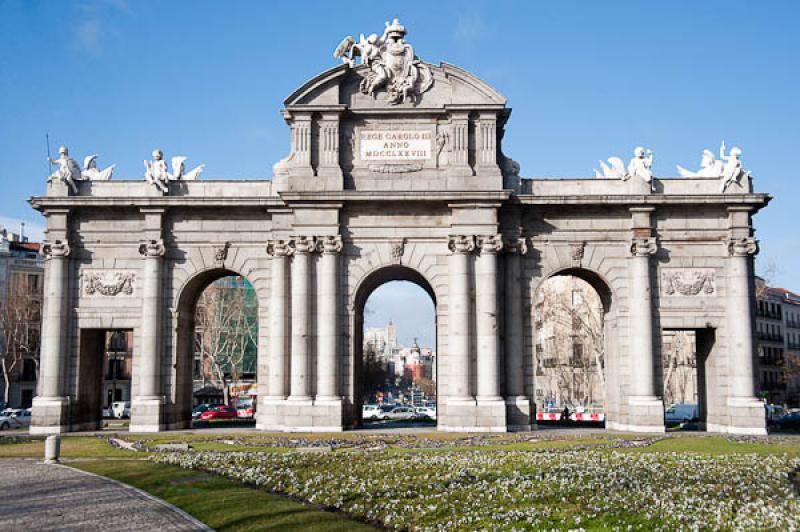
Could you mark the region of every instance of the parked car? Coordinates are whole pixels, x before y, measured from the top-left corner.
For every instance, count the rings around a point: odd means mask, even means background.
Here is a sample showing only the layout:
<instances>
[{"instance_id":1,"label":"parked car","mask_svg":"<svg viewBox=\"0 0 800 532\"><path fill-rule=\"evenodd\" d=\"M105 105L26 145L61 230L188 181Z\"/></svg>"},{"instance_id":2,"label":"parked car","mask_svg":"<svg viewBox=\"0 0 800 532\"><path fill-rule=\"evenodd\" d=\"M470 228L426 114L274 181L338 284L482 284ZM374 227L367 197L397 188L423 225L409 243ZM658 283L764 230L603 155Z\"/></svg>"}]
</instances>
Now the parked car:
<instances>
[{"instance_id":1,"label":"parked car","mask_svg":"<svg viewBox=\"0 0 800 532\"><path fill-rule=\"evenodd\" d=\"M415 408L416 417L423 419L427 419L436 420L436 408L428 406L421 406Z\"/></svg>"},{"instance_id":2,"label":"parked car","mask_svg":"<svg viewBox=\"0 0 800 532\"><path fill-rule=\"evenodd\" d=\"M14 417L18 411L17 409L6 408L0 412L0 430L8 430L13 428L17 428L17 423Z\"/></svg>"},{"instance_id":3,"label":"parked car","mask_svg":"<svg viewBox=\"0 0 800 532\"><path fill-rule=\"evenodd\" d=\"M11 417L17 422L19 427L29 427L31 423L32 415L32 408L21 410L16 413Z\"/></svg>"},{"instance_id":4,"label":"parked car","mask_svg":"<svg viewBox=\"0 0 800 532\"><path fill-rule=\"evenodd\" d=\"M382 420L407 420L415 418L415 413L414 408L406 406L399 406L394 408L388 412L384 412L380 415Z\"/></svg>"},{"instance_id":5,"label":"parked car","mask_svg":"<svg viewBox=\"0 0 800 532\"><path fill-rule=\"evenodd\" d=\"M207 411L213 407L220 405L205 403L197 406L193 408L192 413L192 419L196 419L200 418L201 414Z\"/></svg>"},{"instance_id":6,"label":"parked car","mask_svg":"<svg viewBox=\"0 0 800 532\"><path fill-rule=\"evenodd\" d=\"M381 408L377 405L362 405L362 420L377 420L381 413Z\"/></svg>"},{"instance_id":7,"label":"parked car","mask_svg":"<svg viewBox=\"0 0 800 532\"><path fill-rule=\"evenodd\" d=\"M699 419L699 409L697 404L675 404L666 409L664 418L666 424L674 424L687 423Z\"/></svg>"},{"instance_id":8,"label":"parked car","mask_svg":"<svg viewBox=\"0 0 800 532\"><path fill-rule=\"evenodd\" d=\"M113 418L114 416L113 408L111 407L103 407L101 411L101 416L104 420L105 419Z\"/></svg>"},{"instance_id":9,"label":"parked car","mask_svg":"<svg viewBox=\"0 0 800 532\"><path fill-rule=\"evenodd\" d=\"M222 405L215 405L199 415L199 421L209 421L219 419L233 419L237 418L237 413L236 409L230 406Z\"/></svg>"},{"instance_id":10,"label":"parked car","mask_svg":"<svg viewBox=\"0 0 800 532\"><path fill-rule=\"evenodd\" d=\"M112 403L112 410L115 418L119 419L128 418L130 417L130 401L119 401Z\"/></svg>"},{"instance_id":11,"label":"parked car","mask_svg":"<svg viewBox=\"0 0 800 532\"><path fill-rule=\"evenodd\" d=\"M31 425L31 409L5 409L0 415L0 430L4 430L27 427Z\"/></svg>"},{"instance_id":12,"label":"parked car","mask_svg":"<svg viewBox=\"0 0 800 532\"><path fill-rule=\"evenodd\" d=\"M780 429L800 429L800 411L794 411L786 414L779 418L775 422L775 426Z\"/></svg>"}]
</instances>

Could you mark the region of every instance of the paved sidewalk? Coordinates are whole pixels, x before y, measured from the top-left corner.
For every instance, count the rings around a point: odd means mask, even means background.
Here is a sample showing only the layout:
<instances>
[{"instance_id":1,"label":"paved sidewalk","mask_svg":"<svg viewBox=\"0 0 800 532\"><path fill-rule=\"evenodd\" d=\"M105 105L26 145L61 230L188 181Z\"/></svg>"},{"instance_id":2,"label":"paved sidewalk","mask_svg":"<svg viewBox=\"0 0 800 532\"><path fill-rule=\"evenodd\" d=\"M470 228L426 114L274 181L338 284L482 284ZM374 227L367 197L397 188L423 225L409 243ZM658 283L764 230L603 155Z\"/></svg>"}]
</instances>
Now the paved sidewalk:
<instances>
[{"instance_id":1,"label":"paved sidewalk","mask_svg":"<svg viewBox=\"0 0 800 532\"><path fill-rule=\"evenodd\" d=\"M210 530L205 525L167 503L123 484L60 465L45 465L33 460L1 459L0 464L0 500L3 508L0 512L0 530L17 531L43 531L48 530L71 531L88 530L139 531L143 530L180 531Z\"/></svg>"}]
</instances>

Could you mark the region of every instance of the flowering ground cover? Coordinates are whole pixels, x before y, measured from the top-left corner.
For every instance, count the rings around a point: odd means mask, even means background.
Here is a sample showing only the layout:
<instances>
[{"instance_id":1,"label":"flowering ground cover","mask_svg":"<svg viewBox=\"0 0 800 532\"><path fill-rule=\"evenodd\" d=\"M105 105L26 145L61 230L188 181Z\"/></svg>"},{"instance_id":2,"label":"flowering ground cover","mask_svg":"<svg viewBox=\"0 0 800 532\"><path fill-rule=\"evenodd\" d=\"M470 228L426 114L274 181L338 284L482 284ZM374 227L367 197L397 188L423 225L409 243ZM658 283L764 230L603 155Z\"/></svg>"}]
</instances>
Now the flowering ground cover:
<instances>
[{"instance_id":1,"label":"flowering ground cover","mask_svg":"<svg viewBox=\"0 0 800 532\"><path fill-rule=\"evenodd\" d=\"M507 444L450 445L433 449L422 447L331 447L327 452L285 449L280 452L232 452L202 451L155 453L151 460L212 473L335 510L393 529L448 530L594 529L753 529L800 530L800 500L788 478L789 472L800 466L800 451L797 444L778 445L707 438L668 438L662 441L617 439L567 445L514 442Z\"/></svg>"}]
</instances>

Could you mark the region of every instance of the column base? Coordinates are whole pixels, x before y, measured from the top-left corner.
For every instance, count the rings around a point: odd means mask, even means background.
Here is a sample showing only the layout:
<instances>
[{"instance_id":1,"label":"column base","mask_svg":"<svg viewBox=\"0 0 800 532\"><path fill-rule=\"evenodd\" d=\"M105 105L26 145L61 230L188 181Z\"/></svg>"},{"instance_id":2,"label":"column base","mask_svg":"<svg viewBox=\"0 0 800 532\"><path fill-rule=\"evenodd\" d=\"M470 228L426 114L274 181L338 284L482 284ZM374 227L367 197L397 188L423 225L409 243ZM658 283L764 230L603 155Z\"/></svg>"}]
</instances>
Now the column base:
<instances>
[{"instance_id":1,"label":"column base","mask_svg":"<svg viewBox=\"0 0 800 532\"><path fill-rule=\"evenodd\" d=\"M506 403L502 398L492 399L479 398L477 401L470 398L447 398L446 415L438 419L437 430L451 432L507 432L506 413Z\"/></svg>"},{"instance_id":2,"label":"column base","mask_svg":"<svg viewBox=\"0 0 800 532\"><path fill-rule=\"evenodd\" d=\"M610 429L631 432L662 433L666 431L664 421L664 408L662 400L654 396L628 396L628 410L627 423L611 421L606 421L606 427Z\"/></svg>"},{"instance_id":3,"label":"column base","mask_svg":"<svg viewBox=\"0 0 800 532\"><path fill-rule=\"evenodd\" d=\"M506 418L508 426L508 430L516 432L523 431L530 431L533 423L532 416L531 402L526 396L512 396L505 399L506 409Z\"/></svg>"},{"instance_id":4,"label":"column base","mask_svg":"<svg viewBox=\"0 0 800 532\"><path fill-rule=\"evenodd\" d=\"M764 403L756 397L729 397L726 402L727 410L726 415L714 417L714 422L708 422L706 426L707 432L747 435L767 435Z\"/></svg>"},{"instance_id":5,"label":"column base","mask_svg":"<svg viewBox=\"0 0 800 532\"><path fill-rule=\"evenodd\" d=\"M70 403L69 397L35 397L33 400L31 425L29 429L29 434L57 434L69 432L71 430L68 416Z\"/></svg>"},{"instance_id":6,"label":"column base","mask_svg":"<svg viewBox=\"0 0 800 532\"><path fill-rule=\"evenodd\" d=\"M665 433L666 431L665 427L663 424L659 426L653 425L644 425L623 423L610 421L607 421L605 426L607 430L624 432L647 433Z\"/></svg>"},{"instance_id":7,"label":"column base","mask_svg":"<svg viewBox=\"0 0 800 532\"><path fill-rule=\"evenodd\" d=\"M164 397L136 397L131 402L131 422L128 429L130 433L140 432L145 433L162 432L165 428L163 423Z\"/></svg>"},{"instance_id":8,"label":"column base","mask_svg":"<svg viewBox=\"0 0 800 532\"><path fill-rule=\"evenodd\" d=\"M322 397L315 400L309 398L291 397L287 399L275 398L265 398L259 406L256 426L257 430L283 432L340 432L344 431L343 420L343 401L341 397Z\"/></svg>"}]
</instances>

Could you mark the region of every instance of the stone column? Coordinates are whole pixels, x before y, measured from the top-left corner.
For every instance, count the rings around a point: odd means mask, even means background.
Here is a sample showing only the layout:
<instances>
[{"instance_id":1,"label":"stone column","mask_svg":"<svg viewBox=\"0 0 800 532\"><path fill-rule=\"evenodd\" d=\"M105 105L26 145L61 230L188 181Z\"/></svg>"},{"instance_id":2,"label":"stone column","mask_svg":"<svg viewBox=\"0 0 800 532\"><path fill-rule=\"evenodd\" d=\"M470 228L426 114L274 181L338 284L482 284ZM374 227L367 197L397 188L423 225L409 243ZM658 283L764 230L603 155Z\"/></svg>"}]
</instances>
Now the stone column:
<instances>
[{"instance_id":1,"label":"stone column","mask_svg":"<svg viewBox=\"0 0 800 532\"><path fill-rule=\"evenodd\" d=\"M39 385L39 393L33 400L32 420L30 430L30 434L46 434L66 432L71 429L68 414L69 399L65 394L64 381L69 350L67 340L69 336L67 304L68 298L68 282L70 246L66 240L44 241L41 249L46 258L47 289L41 333Z\"/></svg>"},{"instance_id":2,"label":"stone column","mask_svg":"<svg viewBox=\"0 0 800 532\"><path fill-rule=\"evenodd\" d=\"M476 324L478 351L477 356L477 402L500 400L500 378L499 342L497 324L498 309L497 296L497 254L502 248L502 238L498 235L479 237L480 253L476 261Z\"/></svg>"},{"instance_id":3,"label":"stone column","mask_svg":"<svg viewBox=\"0 0 800 532\"><path fill-rule=\"evenodd\" d=\"M451 252L449 259L448 330L448 373L450 379L448 385L448 401L472 401L473 397L470 393L470 297L469 274L469 255L475 248L474 237L461 235L449 237L448 245Z\"/></svg>"},{"instance_id":4,"label":"stone column","mask_svg":"<svg viewBox=\"0 0 800 532\"><path fill-rule=\"evenodd\" d=\"M310 300L310 264L311 254L316 248L316 243L313 237L299 236L294 238L294 254L291 275L291 344L290 377L290 391L289 400L296 401L310 401L310 322L309 306Z\"/></svg>"},{"instance_id":5,"label":"stone column","mask_svg":"<svg viewBox=\"0 0 800 532\"><path fill-rule=\"evenodd\" d=\"M48 287L45 314L42 321L41 340L41 355L39 380L40 384L40 397L50 399L64 399L64 374L66 367L66 356L65 333L67 329L67 315L66 311L67 295L67 276L69 264L70 247L67 241L57 240L53 242L43 242L42 250L47 259L47 273Z\"/></svg>"},{"instance_id":6,"label":"stone column","mask_svg":"<svg viewBox=\"0 0 800 532\"><path fill-rule=\"evenodd\" d=\"M267 399L272 401L285 399L287 394L286 385L286 356L288 349L287 304L287 258L293 251L286 240L273 240L268 243L267 251L272 257L270 301L269 372L267 387L268 393Z\"/></svg>"},{"instance_id":7,"label":"stone column","mask_svg":"<svg viewBox=\"0 0 800 532\"><path fill-rule=\"evenodd\" d=\"M656 253L657 249L655 238L633 238L630 248L633 256L629 266L630 278L629 310L630 316L630 352L631 396L636 399L649 400L655 399L654 388L654 369L653 328L650 271L650 256Z\"/></svg>"},{"instance_id":8,"label":"stone column","mask_svg":"<svg viewBox=\"0 0 800 532\"><path fill-rule=\"evenodd\" d=\"M162 262L166 250L162 239L150 239L142 242L139 246L139 252L143 257L143 269L142 308L140 326L140 345L137 354L139 360L137 369L138 389L131 406L131 420L130 431L135 432L153 432L161 430L161 406L163 402L160 386L161 360L162 347L161 340L161 320Z\"/></svg>"},{"instance_id":9,"label":"stone column","mask_svg":"<svg viewBox=\"0 0 800 532\"><path fill-rule=\"evenodd\" d=\"M339 325L338 314L338 270L339 254L343 247L341 237L337 235L328 235L321 239L322 253L318 278L319 288L319 298L317 318L318 322L318 352L317 375L317 401L335 401L340 399L338 387L338 369L339 363L338 356L339 338L338 329Z\"/></svg>"},{"instance_id":10,"label":"stone column","mask_svg":"<svg viewBox=\"0 0 800 532\"><path fill-rule=\"evenodd\" d=\"M727 243L729 254L726 285L727 293L726 304L728 349L730 360L730 396L739 399L755 400L753 323L752 319L750 263L751 258L758 250L757 242L751 237L731 238Z\"/></svg>"},{"instance_id":11,"label":"stone column","mask_svg":"<svg viewBox=\"0 0 800 532\"><path fill-rule=\"evenodd\" d=\"M505 247L505 307L504 311L505 319L505 389L507 402L514 403L524 398L524 367L523 352L524 348L523 327L523 288L521 280L521 257L527 253L527 244L525 238L517 238L507 243Z\"/></svg>"}]
</instances>

